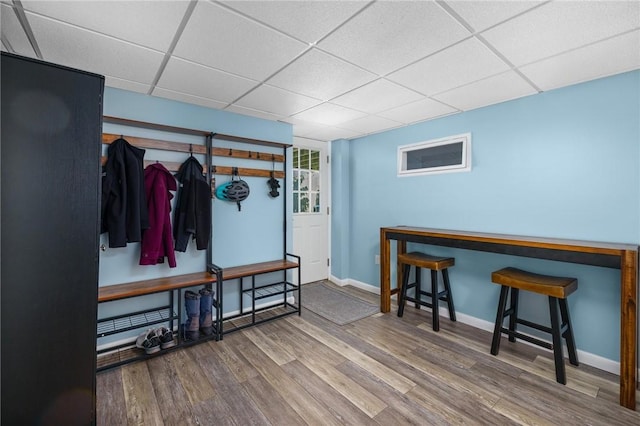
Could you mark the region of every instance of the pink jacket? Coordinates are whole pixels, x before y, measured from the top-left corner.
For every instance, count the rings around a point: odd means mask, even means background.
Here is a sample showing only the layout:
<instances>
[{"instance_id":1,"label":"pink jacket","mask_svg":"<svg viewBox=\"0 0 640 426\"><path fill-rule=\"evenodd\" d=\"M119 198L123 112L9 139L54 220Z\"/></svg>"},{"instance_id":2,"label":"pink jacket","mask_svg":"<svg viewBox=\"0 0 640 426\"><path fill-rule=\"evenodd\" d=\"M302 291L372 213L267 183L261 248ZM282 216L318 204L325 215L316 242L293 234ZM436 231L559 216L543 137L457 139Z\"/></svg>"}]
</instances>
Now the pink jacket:
<instances>
[{"instance_id":1,"label":"pink jacket","mask_svg":"<svg viewBox=\"0 0 640 426\"><path fill-rule=\"evenodd\" d=\"M160 163L155 163L148 166L144 171L144 184L149 217L150 228L145 230L142 237L140 265L153 265L164 262L166 256L170 267L176 267L176 263L172 230L170 219L171 206L170 202L173 196L169 191L176 191L177 187L175 177Z\"/></svg>"}]
</instances>

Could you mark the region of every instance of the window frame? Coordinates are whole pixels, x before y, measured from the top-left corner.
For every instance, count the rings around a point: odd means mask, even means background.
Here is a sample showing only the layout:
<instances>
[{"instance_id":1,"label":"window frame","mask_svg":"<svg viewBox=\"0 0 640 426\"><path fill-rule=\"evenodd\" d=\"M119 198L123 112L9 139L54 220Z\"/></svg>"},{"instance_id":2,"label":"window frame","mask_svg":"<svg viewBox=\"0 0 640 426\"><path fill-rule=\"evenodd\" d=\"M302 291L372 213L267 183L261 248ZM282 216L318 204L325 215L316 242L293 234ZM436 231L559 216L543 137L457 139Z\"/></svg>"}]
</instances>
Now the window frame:
<instances>
[{"instance_id":1,"label":"window frame","mask_svg":"<svg viewBox=\"0 0 640 426\"><path fill-rule=\"evenodd\" d=\"M456 172L467 172L471 170L471 133L465 133L446 137L428 140L412 144L399 146L397 150L397 177L403 177ZM417 169L407 170L407 153L427 148L432 148L440 146L460 143L462 141L462 152L459 164L423 168Z\"/></svg>"},{"instance_id":2,"label":"window frame","mask_svg":"<svg viewBox=\"0 0 640 426\"><path fill-rule=\"evenodd\" d=\"M296 146L293 150L298 150L298 164L295 164L295 153L292 153L293 194L292 201L292 213L295 215L315 215L322 214L321 202L322 190L320 183L320 178L322 171L322 165L320 159L321 151L315 148L301 147ZM300 156L300 151L307 151L309 156L308 161L308 168L299 168L302 164ZM308 189L304 190L300 189L300 175L307 172L308 182ZM308 211L300 211L302 197L307 195L308 203ZM312 168L313 161L312 152L318 152L318 170ZM318 190L312 189L313 175L318 175ZM315 195L317 201L318 211L314 211L315 205L312 205L313 195ZM296 173L298 176L298 189L295 188L296 178ZM298 211L295 210L297 206Z\"/></svg>"}]
</instances>

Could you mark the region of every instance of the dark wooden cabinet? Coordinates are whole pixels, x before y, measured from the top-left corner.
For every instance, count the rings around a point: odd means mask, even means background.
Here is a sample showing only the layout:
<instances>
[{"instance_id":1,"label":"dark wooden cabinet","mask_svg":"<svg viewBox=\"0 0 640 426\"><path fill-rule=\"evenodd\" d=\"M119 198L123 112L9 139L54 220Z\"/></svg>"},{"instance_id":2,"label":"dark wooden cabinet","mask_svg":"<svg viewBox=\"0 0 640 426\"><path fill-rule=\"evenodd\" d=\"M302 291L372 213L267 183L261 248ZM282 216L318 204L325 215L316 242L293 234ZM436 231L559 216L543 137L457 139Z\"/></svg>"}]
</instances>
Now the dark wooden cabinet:
<instances>
[{"instance_id":1,"label":"dark wooden cabinet","mask_svg":"<svg viewBox=\"0 0 640 426\"><path fill-rule=\"evenodd\" d=\"M10 54L3 53L1 57L1 252L1 423L9 425L46 424L94 424L95 420L96 331L100 197L102 105L104 77Z\"/></svg>"}]
</instances>

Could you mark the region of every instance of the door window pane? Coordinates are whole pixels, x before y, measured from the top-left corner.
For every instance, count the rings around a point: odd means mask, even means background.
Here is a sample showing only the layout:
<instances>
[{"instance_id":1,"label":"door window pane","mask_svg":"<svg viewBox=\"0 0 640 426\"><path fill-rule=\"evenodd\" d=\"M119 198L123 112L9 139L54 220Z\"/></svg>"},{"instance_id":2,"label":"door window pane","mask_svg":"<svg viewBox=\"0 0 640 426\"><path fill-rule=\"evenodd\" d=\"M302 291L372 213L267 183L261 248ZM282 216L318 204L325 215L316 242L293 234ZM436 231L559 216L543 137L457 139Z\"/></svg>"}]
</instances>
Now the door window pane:
<instances>
[{"instance_id":1,"label":"door window pane","mask_svg":"<svg viewBox=\"0 0 640 426\"><path fill-rule=\"evenodd\" d=\"M311 193L310 196L312 211L316 213L320 212L320 194L318 193Z\"/></svg>"},{"instance_id":2,"label":"door window pane","mask_svg":"<svg viewBox=\"0 0 640 426\"><path fill-rule=\"evenodd\" d=\"M308 191L309 189L309 171L300 170L299 175L299 187L300 191Z\"/></svg>"},{"instance_id":3,"label":"door window pane","mask_svg":"<svg viewBox=\"0 0 640 426\"><path fill-rule=\"evenodd\" d=\"M320 173L318 172L312 172L314 171L310 172L310 190L313 191L319 191L320 189Z\"/></svg>"},{"instance_id":4,"label":"door window pane","mask_svg":"<svg viewBox=\"0 0 640 426\"><path fill-rule=\"evenodd\" d=\"M311 156L311 162L310 169L313 170L320 170L320 152L318 151L311 151L310 158Z\"/></svg>"},{"instance_id":5,"label":"door window pane","mask_svg":"<svg viewBox=\"0 0 640 426\"><path fill-rule=\"evenodd\" d=\"M299 168L308 170L310 168L309 163L309 150L307 149L300 149L300 159Z\"/></svg>"},{"instance_id":6,"label":"door window pane","mask_svg":"<svg viewBox=\"0 0 640 426\"><path fill-rule=\"evenodd\" d=\"M307 213L311 210L308 209L310 208L309 201L309 194L307 193L301 193L300 196L300 207L299 212L302 213Z\"/></svg>"},{"instance_id":7,"label":"door window pane","mask_svg":"<svg viewBox=\"0 0 640 426\"><path fill-rule=\"evenodd\" d=\"M298 148L293 148L293 168L295 169L299 168L299 152Z\"/></svg>"}]
</instances>

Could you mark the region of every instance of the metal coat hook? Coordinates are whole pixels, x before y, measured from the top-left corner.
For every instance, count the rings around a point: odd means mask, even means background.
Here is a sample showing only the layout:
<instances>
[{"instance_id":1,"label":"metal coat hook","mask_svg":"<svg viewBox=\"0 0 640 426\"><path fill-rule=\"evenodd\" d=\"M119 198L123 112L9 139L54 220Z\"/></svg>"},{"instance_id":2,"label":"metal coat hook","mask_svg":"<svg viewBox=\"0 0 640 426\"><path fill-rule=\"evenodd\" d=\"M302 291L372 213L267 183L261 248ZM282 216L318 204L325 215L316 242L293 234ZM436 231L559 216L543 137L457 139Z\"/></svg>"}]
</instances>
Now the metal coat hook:
<instances>
[{"instance_id":1,"label":"metal coat hook","mask_svg":"<svg viewBox=\"0 0 640 426\"><path fill-rule=\"evenodd\" d=\"M252 158L252 153L253 152L249 151L249 158Z\"/></svg>"},{"instance_id":2,"label":"metal coat hook","mask_svg":"<svg viewBox=\"0 0 640 426\"><path fill-rule=\"evenodd\" d=\"M189 150L190 156L193 156L193 148L192 144L189 144Z\"/></svg>"},{"instance_id":3,"label":"metal coat hook","mask_svg":"<svg viewBox=\"0 0 640 426\"><path fill-rule=\"evenodd\" d=\"M233 149L229 148L229 151L228 155L231 156L232 156L233 152L232 154L232 150Z\"/></svg>"}]
</instances>

